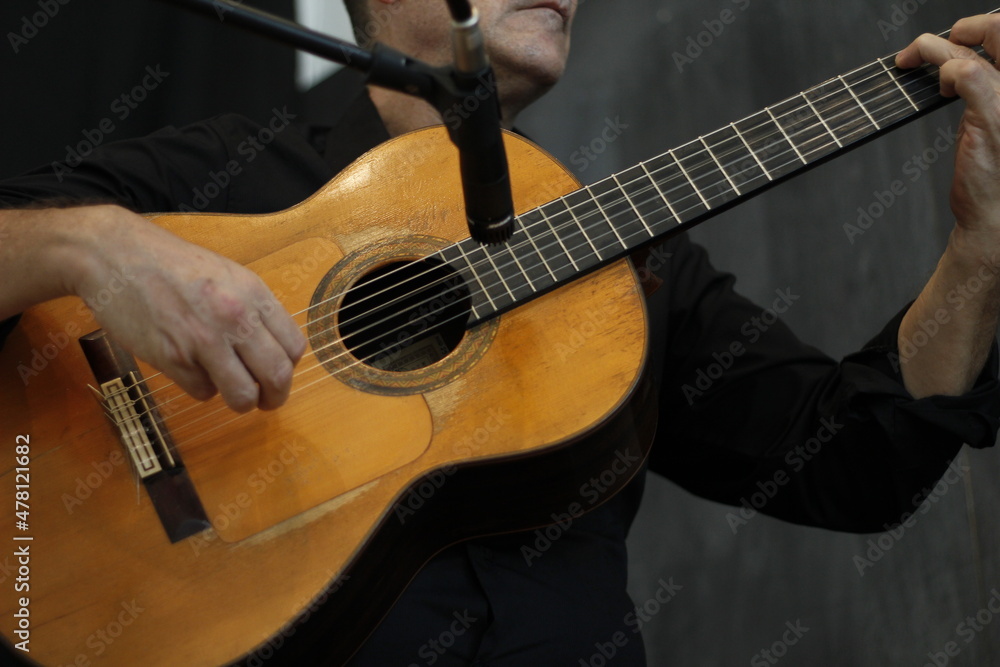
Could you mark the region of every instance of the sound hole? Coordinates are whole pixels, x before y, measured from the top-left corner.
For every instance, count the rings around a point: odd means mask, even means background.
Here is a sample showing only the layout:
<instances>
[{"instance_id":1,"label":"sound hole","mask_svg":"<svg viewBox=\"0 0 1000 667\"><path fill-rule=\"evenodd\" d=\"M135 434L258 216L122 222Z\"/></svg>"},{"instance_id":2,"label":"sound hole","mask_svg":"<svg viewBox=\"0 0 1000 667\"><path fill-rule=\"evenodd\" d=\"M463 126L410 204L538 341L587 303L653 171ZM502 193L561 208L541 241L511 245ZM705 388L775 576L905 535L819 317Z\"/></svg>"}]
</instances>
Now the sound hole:
<instances>
[{"instance_id":1,"label":"sound hole","mask_svg":"<svg viewBox=\"0 0 1000 667\"><path fill-rule=\"evenodd\" d=\"M345 345L355 357L370 366L387 371L401 372L419 369L441 360L457 347L463 338L471 306L469 291L460 275L449 266L437 259L425 258L420 260L394 262L380 267L363 276L345 295L338 317L340 331Z\"/></svg>"}]
</instances>

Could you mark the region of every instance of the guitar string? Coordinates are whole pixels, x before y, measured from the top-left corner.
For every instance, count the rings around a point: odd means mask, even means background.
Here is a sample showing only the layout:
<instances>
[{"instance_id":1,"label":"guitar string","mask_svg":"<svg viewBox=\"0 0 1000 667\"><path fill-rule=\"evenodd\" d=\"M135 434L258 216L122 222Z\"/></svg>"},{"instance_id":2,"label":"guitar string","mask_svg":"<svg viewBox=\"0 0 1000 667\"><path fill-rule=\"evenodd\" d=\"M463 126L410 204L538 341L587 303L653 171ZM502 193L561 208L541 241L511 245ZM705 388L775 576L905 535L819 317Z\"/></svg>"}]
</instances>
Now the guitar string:
<instances>
[{"instance_id":1,"label":"guitar string","mask_svg":"<svg viewBox=\"0 0 1000 667\"><path fill-rule=\"evenodd\" d=\"M301 376L308 372L310 372L317 369L322 368L322 364L303 369L303 370L295 376L297 377ZM318 379L306 385L298 387L295 391L303 390L316 383L317 382L322 381L326 374L324 374ZM348 365L347 367L338 369L336 372L338 373L343 371L351 367L360 363L364 363L365 359L359 359ZM203 415L194 421L199 421L204 418L221 411L226 410L225 406L219 408L214 412L207 415ZM451 320L462 316L466 313L460 313L460 314L447 319ZM190 424L183 424L178 427L178 430L182 430L186 426ZM234 415L233 420L243 416L244 415ZM921 103L927 100L932 98L920 99ZM229 422L224 423L217 426L218 427L223 426ZM791 161L785 164L794 164L794 161ZM214 428L204 433L208 433L215 429ZM414 338L411 335L407 340ZM641 235L644 232L636 232ZM171 415L172 418L177 415ZM830 145L829 141L826 145ZM196 404L199 405L205 405L203 404ZM689 209L685 209L685 213L686 211ZM400 342L406 342L406 340ZM784 151L787 153L789 151ZM631 236L635 234L629 235Z\"/></svg>"},{"instance_id":2,"label":"guitar string","mask_svg":"<svg viewBox=\"0 0 1000 667\"><path fill-rule=\"evenodd\" d=\"M359 335L365 332L366 330L378 325L394 316L393 315L389 315L380 320L379 320L340 339L336 339L326 346L314 349L313 353L321 351L330 345L333 345L343 341L350 337ZM569 221L560 226L563 228L570 227L578 221L582 223L582 221L587 219L586 215L576 219L573 213L573 209L587 204L586 202L576 207L564 204L566 211L564 212L568 213L575 218L573 221ZM679 187L685 187L689 184L693 186L697 187L695 181L699 180L700 177L692 180L687 180L677 175L674 179L682 185ZM800 134L810 131L819 127L819 124L815 123L805 127L797 132L793 132L791 136L794 137ZM631 197L636 197L647 192L652 193L655 187L655 183L653 186L647 186L637 191L632 193ZM778 117L783 117L797 112L806 108L806 105L800 105ZM827 114L833 109L844 104L851 104L845 97L842 102L840 102L824 110ZM516 256L513 252L513 249L517 249L519 247L525 247L531 242L522 242L518 245L512 246L511 252L512 258L516 263ZM637 208L645 204L660 198L654 194L653 200L639 201L637 205L633 200L633 208ZM385 291L385 290L380 291L366 297L353 304L355 308L363 301L374 297ZM840 95L842 96L846 89L842 90L838 88L837 91L825 96L826 100L836 95ZM451 279L451 277L440 278L436 283L432 283L429 285L425 285L420 289L426 289L426 288ZM739 151L732 151L728 152L717 153L719 158L726 158L734 154ZM896 82L891 83L886 83L881 86L883 89L892 90L896 87ZM432 268L422 274L419 274L408 279L412 281L437 269L436 268ZM828 84L836 81L834 78L815 87L811 90L819 89ZM621 186L621 188L624 192L625 185L630 185L644 179L640 177L639 179L634 179ZM776 156L768 157L764 158L765 161L773 161L774 158L790 151L786 150ZM693 170L711 163L707 160L698 165L690 168ZM624 203L626 199L618 199L608 205L609 207L620 203ZM778 137L781 131L769 133L766 137ZM312 338L317 336L324 335L331 330L327 329L309 338ZM170 386L171 385L166 385L149 393L148 395L155 393ZM859 110L864 110L858 106L852 106L850 110L855 113ZM505 264L501 264L497 269L512 266L512 262L508 262ZM410 294L401 296L396 298L395 301L398 301L408 296L412 296L415 292L411 292ZM855 70L858 71L865 68L874 66L877 63L871 63ZM487 258L476 263L482 265L491 260L489 257ZM880 115L881 107L872 110L872 112ZM430 297L422 303L428 303L437 297ZM550 244L547 246L542 246L541 250L552 247L556 244ZM610 225L611 219L614 215L610 216L604 216ZM301 369L299 373L305 372L310 370L315 367L311 367L306 369ZM670 188L666 192L671 193L680 188ZM325 315L313 321L313 322L321 320L327 317L329 315ZM829 141L826 145L820 147L820 149L812 149L810 152L824 148L829 145ZM766 125L773 126L773 124L765 123L755 127L762 127ZM825 100L823 98L817 98L816 103L820 103ZM470 296L476 296L479 292L485 290L480 290L472 293ZM837 116L830 116L829 120L834 122ZM146 380L151 380L160 374L152 375ZM574 250L584 245L582 244L569 249L570 250ZM540 264L536 264L528 268L537 268L541 266ZM729 167L736 163L728 163L722 168ZM883 76L884 72L880 70L876 76ZM704 136L707 138L718 132L717 131ZM738 178L743 172L739 172L733 175ZM683 202L685 198L679 198L676 203ZM874 76L861 80L866 81L876 77ZM788 164L787 162L785 165L778 165L779 170ZM387 304L383 304L383 307L393 304L392 301ZM695 140L695 142L690 142L684 145L686 146L694 143L699 140ZM861 82L861 81L850 84L856 86ZM654 174L662 170L655 170L650 173ZM591 237L593 241L598 239L601 237ZM342 325L350 322L353 320L348 319ZM543 263L545 261L543 256L539 253ZM716 195L711 195L709 198L714 199ZM500 283L493 283L489 286L494 286ZM341 311L336 311L329 314L332 315ZM765 112L759 112L755 115L763 114ZM589 186L583 189L588 189L594 186ZM684 209L682 212L686 213L688 209ZM417 303L414 307L421 305L421 303ZM756 171L755 167L750 170L752 171ZM592 215L598 215L595 211ZM707 151L700 151L704 154ZM524 228L523 221L519 220L520 223L521 221ZM815 117L820 117L817 113ZM674 150L679 150L682 146ZM626 198L630 197L626 193ZM488 286L484 288L488 291ZM873 90L878 90L878 88L874 88ZM838 127L836 128L839 130L842 128ZM711 176L715 174L710 174L707 176ZM850 72L848 75L841 75L844 76L849 76ZM593 202L597 202L595 198ZM395 286L392 288L387 288L392 290ZM330 298L338 298L337 296ZM307 311L299 311L303 313ZM777 103L782 105L782 102ZM774 169L773 164L771 169ZM472 267L476 266L473 263ZM872 104L870 100L869 105ZM788 99L794 99L793 97ZM656 157L651 159L657 159ZM702 189L706 189L703 186ZM590 197L593 197L592 193ZM535 224L541 224L540 222ZM612 233L616 233L613 230ZM607 233L603 234L607 236ZM435 255L431 255L432 258ZM501 276L501 282L503 280ZM747 117L752 118L753 116ZM749 132L750 130L745 131ZM330 299L325 300L329 301ZM587 238L585 234L585 238Z\"/></svg>"},{"instance_id":3,"label":"guitar string","mask_svg":"<svg viewBox=\"0 0 1000 667\"><path fill-rule=\"evenodd\" d=\"M879 70L876 74L848 85L844 83L845 88L839 88L835 91L814 100L814 103L819 104L829 99L838 95L843 96L844 92L848 92L850 86L856 87L865 82L877 77L881 77L885 75L884 70ZM356 308L364 301L377 297L389 289L394 289L399 285L409 281L417 280L427 274L438 269L436 267L426 270L424 273L413 276L404 281L384 290L368 295L352 305ZM586 190L593 201L589 203L585 202L574 206L562 202L566 210L564 211L574 217L574 209L583 206L587 206L592 203L596 203L596 199L590 191L590 189L605 181L610 180L610 176L609 178L587 186L576 191ZM732 139L739 138L740 134L748 134L762 127L774 127L776 124L766 121L765 122L750 128L746 129L741 133L736 129L736 137L730 137L722 141L726 141ZM696 143L702 139L709 139L714 135L729 129L730 126L726 126L725 128L721 128L695 140L678 147L673 151L677 151ZM695 183L699 178L685 180L685 178L677 177L672 180L675 180L682 185L677 188L671 188L666 191L667 195L679 189L686 187L689 183L696 188ZM814 123L799 130L792 133L792 137L798 136L800 134L817 129L822 125L822 117L818 114L814 114L817 118L821 118L820 123ZM531 244L530 239L511 246L503 248L512 255L512 258L516 257L515 250L528 248L526 247ZM808 109L807 104L799 104L799 106L793 108L783 114L779 115L778 118L784 118L788 116ZM485 259L479 260L475 263L470 263L470 268L475 274L475 269L477 265L482 266L490 262L494 257L489 256L488 251L483 251L487 256ZM693 171L712 164L712 160L711 156L710 158L689 168ZM313 308L343 296L346 292L334 295L310 307ZM716 156L720 161L740 151L738 149L733 151L717 153ZM647 186L629 195L625 195L627 199L630 196L635 197L643 194L651 190L651 186ZM852 104L847 98L843 98L843 101L835 104L831 107L824 109L825 114L830 112L830 111L843 104ZM781 136L781 129L779 128L778 130L769 132L763 136L764 139L768 139ZM641 177L621 184L620 188L623 192L626 187L639 181L648 180ZM869 67L875 66L876 62L873 62L858 68L844 75L841 75L841 77L849 76L853 73ZM838 82L837 81L836 77L814 87L806 91L819 89L829 84ZM420 289L425 289L450 279L450 277L444 277L433 283L423 285ZM896 86L895 82L882 84L880 87L887 90L893 90ZM320 317L309 323L311 324L336 314L341 311L337 310L326 315ZM694 157L701 157L706 154L710 156L712 155L711 149L707 150L700 150L698 155ZM488 287L494 287L500 284L500 283L492 283L483 290L478 291L471 296L474 296L480 292L485 291L488 295ZM672 165L668 165L652 172L649 172L651 176L659 172L672 167ZM797 96L793 96L787 100L777 103L775 106L782 104L797 97L804 97L804 93L802 93ZM624 203L625 199L618 199L608 204L609 207L617 204ZM396 302L413 295L412 291L410 294L405 294L400 296L395 299ZM783 151L783 153L770 157L765 157L763 161L770 161L788 151ZM546 204L546 205L555 203L574 193L569 193L566 195ZM640 165L636 165L633 169L646 164L646 163L664 156L657 156L646 162L640 163ZM760 111L742 120L748 120L756 115L761 115L765 113L764 111ZM864 108L855 104L851 109L853 111L860 110L864 111ZM549 245L537 249L540 251L553 247L555 245L550 243ZM427 256L430 258L441 254L445 249ZM383 278L402 269L402 267L399 269L394 269L388 274L383 275ZM324 335L329 332L329 329L317 333L316 336ZM363 333L365 329L362 329L355 332L351 335L355 335ZM158 373L150 376L147 380L151 380L160 374ZM642 205L649 202L651 200L647 200L643 201L640 201L638 205ZM567 222L563 227L572 226L574 222ZM381 323L381 321L373 323L368 327L375 326ZM528 235L527 228L522 222L522 226L525 230L525 234ZM536 264L528 268L537 268L542 265ZM504 267L511 266L510 262L505 263L507 264L500 265ZM727 167L731 167L734 163L727 163L724 168ZM541 221L533 224L541 226L544 221ZM575 246L568 250L575 250L579 248L579 246ZM352 320L347 320L341 324L349 324ZM733 176L738 177L744 172L739 172ZM383 307L391 305L392 301L387 304L382 304ZM686 197L678 200L678 203L684 201ZM877 91L879 88L873 88L870 92ZM591 240L595 240L600 237L591 237ZM306 312L308 309L295 314L300 314ZM559 212L555 213L555 215L559 215L565 212ZM608 222L611 222L610 216L604 216L608 218ZM715 199L715 195L708 197L711 199ZM781 169L784 165L779 165L778 169ZM875 108L874 112L877 113L879 110ZM834 115L830 120L837 118ZM306 325L300 328L304 328L310 325ZM714 185L720 185L721 183L712 184ZM748 153L744 155L753 156ZM530 284L530 279L526 279ZM732 126L737 125L734 122ZM501 278L501 283L503 282L502 276ZM890 56L886 56L885 58L892 57ZM544 257L542 257L543 262L544 264ZM702 190L706 189L703 186ZM754 167L751 171L756 169ZM365 317L362 315L358 317ZM523 215L519 217L524 217ZM586 219L585 217L581 219ZM740 122L744 121L736 121Z\"/></svg>"},{"instance_id":4,"label":"guitar string","mask_svg":"<svg viewBox=\"0 0 1000 667\"><path fill-rule=\"evenodd\" d=\"M814 129L818 129L818 124L814 123L810 126L806 127L800 131L796 133L794 133L790 136L796 136L797 134L801 134L807 131L810 131ZM358 331L354 332L348 336L342 338L338 340L332 341L331 345L336 343L341 342L352 335L356 335L361 333L365 330L363 329ZM297 377L305 373L320 367L322 366L312 366L312 367L300 370L300 372L296 374L296 378ZM893 81L892 83L887 83L881 87L886 89L891 90L896 87L898 79L897 81ZM821 88L826 85L830 83L836 81L833 79L832 79L809 90L813 90ZM793 113L797 110L806 109L805 105L801 105L795 109L793 109L785 114L783 115L787 115ZM167 385L160 387L152 392L148 392L147 396L167 388L172 385ZM681 183L681 187L685 187L688 183L682 178L677 177L677 178L673 179ZM832 146L831 142L828 142L824 145L817 149L813 149L806 152L814 152L817 150L821 150L827 146ZM633 193L633 197L645 191L652 191L651 187L647 186L646 188L635 193ZM564 225L562 225L563 228L572 226L574 224L578 222L575 218L572 222L568 222ZM839 89L836 92L826 96L828 98L838 94L842 95L844 91ZM564 206L566 206L566 212L570 213L571 216L573 207L571 206L567 206L564 202ZM626 201L623 199L619 199L615 202L608 205L612 206L616 203L623 203ZM735 151L728 153L721 153L720 155L721 157L725 157L731 154L737 152ZM867 67L871 67L877 63L875 63L874 62L857 69L863 69ZM780 169L784 166L790 164L794 164L794 161L790 162L780 166L777 168ZM150 380L160 374L155 374L157 375L153 375L148 378L146 378L146 380ZM640 178L641 179L636 179L632 181L629 181L629 184L634 183L639 180L644 180ZM506 264L500 265L505 267L507 266L511 266L513 265L509 262ZM610 217L612 216L603 216L608 220L609 224L611 222ZM585 244L581 244L580 246L577 246L571 249L576 249L580 247L585 246ZM874 110L874 113L879 113L881 110L881 108ZM719 180L716 184L717 185L722 185L723 181ZM823 98L817 98L816 103L821 102ZM857 111L859 107L852 107L852 111ZM370 327L366 327L364 328L369 328L378 324L378 322L368 326ZM879 72L876 76L881 76L885 73L883 72ZM776 136L779 134L777 133L772 133L768 136ZM318 350L314 350L313 353L320 351L325 348L319 348ZM368 360L366 359L362 359L357 362L354 363L358 363ZM686 212L691 209L683 209L682 213L686 213ZM755 167L749 170L750 171L758 171ZM705 136L709 137L713 134L717 133L719 131L710 134ZM835 116L829 118L830 121L834 120ZM856 86L857 84L861 82L854 82L856 83L850 85ZM717 195L712 195L710 198L714 199ZM773 160L773 156L772 158L766 158L768 161ZM726 166L730 166L733 164L728 162ZM549 244L551 245L545 247L551 247L555 245L556 244ZM684 200L686 198L680 198L679 202ZM735 176L739 176L741 172L736 174L735 175ZM765 112L758 112L757 116L758 115ZM838 130L842 129L842 128L838 126L837 128ZM787 150L782 153L788 153L789 151ZM921 103L925 101L927 101L923 99L922 98ZM447 280L451 278L444 278L446 279L441 279L443 280ZM835 106L830 108L833 108L839 105L839 102L838 105L833 105ZM829 112L830 109L826 109L825 111ZM708 163L707 161L704 163L701 164L703 165ZM835 136L831 131L831 136ZM646 202L652 201L654 200L646 200ZM632 234L628 235L631 239ZM844 99L845 103L847 102L846 98ZM715 174L710 174L707 176L711 176ZM419 276L415 276L414 278L411 278L411 280L415 278ZM821 118L817 113L816 116ZM694 143L696 142L689 142L689 144ZM784 102L780 102L777 104L781 104ZM690 185L694 185L693 181ZM598 237L594 237L594 239L600 238ZM586 220L586 217L581 218ZM493 283L494 286L498 283ZM430 300L432 299L428 299L425 303ZM178 396L174 398L176 398L180 397L180 395ZM869 79L875 77L873 76L874 77L869 77ZM339 369L342 370L346 370L346 368L344 369ZM752 116L751 116L747 118L752 118ZM595 211L594 215L597 215ZM611 233L614 233L613 229ZM607 236L607 233L603 234ZM535 266L541 266L536 264ZM327 332L321 332L322 333L320 334L325 333ZM351 364L352 367L355 364ZM916 92L921 92L919 91L913 91ZM872 90L878 90L876 89L878 88L874 89ZM897 112L899 111L895 112L893 113L899 113ZM640 206L641 204L643 202L640 202ZM419 303L415 305L420 305ZM793 98L788 98L791 99L795 99ZM300 311L303 312L307 312L305 311ZM329 330L330 329L326 330L328 332ZM847 75L843 75L841 76L845 76ZM876 128L878 127L876 124ZM719 195L717 196L721 196L723 195ZM660 210L662 210L662 206ZM543 261L544 263L544 259L543 257ZM487 261L489 260L485 260L483 261ZM432 269L430 270L434 270L436 269ZM452 319L454 318L450 318L448 319ZM392 331L388 332L391 333ZM885 118L882 119L885 120ZM694 169L694 167L691 168ZM642 232L639 233L642 234ZM523 242L522 245L524 245ZM758 178L760 177L759 175ZM655 196L654 199L655 201ZM523 227L523 222L522 225ZM399 344L398 342L397 345Z\"/></svg>"},{"instance_id":5,"label":"guitar string","mask_svg":"<svg viewBox=\"0 0 1000 667\"><path fill-rule=\"evenodd\" d=\"M887 55L880 58L870 63L868 63L837 77L832 78L805 91L796 95L790 97L783 101L779 102L771 106L777 106L786 102L790 100L793 100L798 97L802 97L806 101L806 105L800 105L790 110L777 118L782 118L786 116L791 114L796 113L807 108L809 103L806 97L805 99L805 94L811 91L817 90L829 84L833 83L835 84L838 79L842 82L846 90L851 91L852 87L856 87L865 82L878 77L882 76L888 72L882 71L878 71L874 74L851 84L847 84L844 78L850 76L855 73L876 65L881 65L885 67L882 62L890 58L894 58L900 52L895 52L897 53ZM707 138L722 131L725 131L727 128L732 127L735 129L735 124L748 120L754 116L763 114L766 111L762 111L751 115L745 118L730 124L730 125L712 132L697 139L682 145L672 150L679 150L689 145L693 144L697 142L703 138ZM765 137L771 137L778 136L781 132L781 127L776 123L769 123L766 121L761 124L748 129L744 131L744 134L748 133L752 131L761 127L773 125L778 125L778 133L772 132L765 135ZM311 306L311 308L322 304L332 300L337 299L345 295L348 292L345 292L340 294L334 295L323 301ZM842 91L839 90L822 97L817 98L814 102L818 103L826 99L835 95L842 94ZM898 79L889 73L889 77L894 80L892 84L886 84L884 87L888 89L891 89L898 85ZM558 198L546 204L550 204L563 200L567 196L574 193L568 193L568 194ZM703 166L707 165L711 163L711 157L709 158L710 159L692 168L699 168ZM163 374L160 372L150 376L145 380L151 380ZM907 70L910 72L914 72L918 71L927 67L927 64L912 70ZM946 37L950 32L950 30L941 32L938 36L942 37ZM418 274L417 276L413 276L408 280L415 280L421 277L424 274ZM391 271L390 270L390 274L398 271L403 270L404 267L400 267ZM432 254L427 256L429 258L434 257L444 250ZM655 157L647 161L641 163L637 166L643 165L657 158ZM1000 8L987 12L991 14L993 13L1000 12ZM380 293L376 293L371 295L365 298L373 298ZM978 50L981 55L983 50L982 47L977 47L977 52ZM628 184L632 184L637 180L642 180L641 176L640 178L629 182ZM572 215L572 207L568 206L566 207ZM488 259L478 262L482 263L490 261L489 257L486 258ZM859 105L863 112L866 109L863 105ZM295 314L300 314L307 311L309 309L306 309ZM586 186L581 189L588 189L593 186ZM820 123L822 124L822 117L816 114L820 119ZM741 133L737 129L737 137L739 137ZM335 311L329 314L332 315L340 311ZM709 149L708 153L710 157L711 155L711 150ZM308 324L299 328L307 328ZM680 180L682 187L684 183L683 180ZM542 208L541 206L532 210L536 210ZM320 335L325 334L326 331L320 333ZM600 181L592 185L596 185L602 181ZM624 184L620 187L624 190ZM525 232L527 236L527 228L525 228ZM767 107L766 110L773 108L771 107ZM645 190L640 190L639 193L643 192ZM323 316L320 320L328 316ZM804 131L812 128L806 128ZM529 210L525 215L530 212ZM428 271L434 270L433 268ZM878 90L876 88L872 90ZM751 149L751 155L753 152ZM724 156L727 154L723 154L723 158ZM756 157L753 154L752 157ZM616 201L615 203L620 203ZM562 203L565 205L565 202Z\"/></svg>"}]
</instances>

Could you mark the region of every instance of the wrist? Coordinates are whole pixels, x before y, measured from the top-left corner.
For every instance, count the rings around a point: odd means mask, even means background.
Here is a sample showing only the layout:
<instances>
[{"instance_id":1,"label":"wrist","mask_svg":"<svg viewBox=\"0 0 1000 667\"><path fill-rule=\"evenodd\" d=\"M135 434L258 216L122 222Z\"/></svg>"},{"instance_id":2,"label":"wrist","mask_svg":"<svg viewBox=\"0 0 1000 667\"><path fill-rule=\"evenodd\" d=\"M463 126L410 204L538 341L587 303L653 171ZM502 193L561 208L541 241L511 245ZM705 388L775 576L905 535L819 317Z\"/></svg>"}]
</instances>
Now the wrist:
<instances>
[{"instance_id":1,"label":"wrist","mask_svg":"<svg viewBox=\"0 0 1000 667\"><path fill-rule=\"evenodd\" d=\"M1000 234L993 231L974 229L956 225L951 232L945 252L949 258L958 263L977 266L986 263L994 265L1000 262Z\"/></svg>"},{"instance_id":2,"label":"wrist","mask_svg":"<svg viewBox=\"0 0 1000 667\"><path fill-rule=\"evenodd\" d=\"M60 296L82 296L102 273L102 247L115 242L114 222L122 209L111 204L61 209L49 209L38 223L45 228L46 242L40 251L39 263L53 276Z\"/></svg>"}]
</instances>

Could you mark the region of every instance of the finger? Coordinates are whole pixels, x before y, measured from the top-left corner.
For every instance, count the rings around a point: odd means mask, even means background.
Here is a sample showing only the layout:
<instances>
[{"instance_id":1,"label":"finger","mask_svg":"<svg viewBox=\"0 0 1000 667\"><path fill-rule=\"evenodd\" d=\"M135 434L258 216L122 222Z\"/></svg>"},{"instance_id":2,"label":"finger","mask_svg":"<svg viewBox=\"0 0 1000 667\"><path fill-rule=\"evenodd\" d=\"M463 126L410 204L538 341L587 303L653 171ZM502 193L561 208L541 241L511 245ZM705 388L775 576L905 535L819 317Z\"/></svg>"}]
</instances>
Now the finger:
<instances>
[{"instance_id":1,"label":"finger","mask_svg":"<svg viewBox=\"0 0 1000 667\"><path fill-rule=\"evenodd\" d=\"M177 384L179 388L197 400L206 401L215 396L218 392L217 388L205 370L199 367L184 368L179 366L169 366L164 368L164 374Z\"/></svg>"},{"instance_id":2,"label":"finger","mask_svg":"<svg viewBox=\"0 0 1000 667\"><path fill-rule=\"evenodd\" d=\"M976 16L962 19L955 24L951 31L949 39L955 43L973 47L982 45L991 58L996 59L1000 45L1000 14Z\"/></svg>"},{"instance_id":3,"label":"finger","mask_svg":"<svg viewBox=\"0 0 1000 667\"><path fill-rule=\"evenodd\" d=\"M259 389L258 407L265 410L277 408L284 404L289 396L293 374L293 362L284 348L271 334L267 328L261 324L254 327L251 336L235 345L235 349L246 369L256 382Z\"/></svg>"},{"instance_id":4,"label":"finger","mask_svg":"<svg viewBox=\"0 0 1000 667\"><path fill-rule=\"evenodd\" d=\"M226 404L235 411L244 413L258 407L260 392L258 385L240 357L232 347L226 345L213 347L203 356L199 358L199 363L204 367Z\"/></svg>"},{"instance_id":5,"label":"finger","mask_svg":"<svg viewBox=\"0 0 1000 667\"><path fill-rule=\"evenodd\" d=\"M305 352L307 340L298 324L292 318L285 308L276 299L272 299L257 306L262 316L263 322L267 329L280 345L293 363L297 363Z\"/></svg>"},{"instance_id":6,"label":"finger","mask_svg":"<svg viewBox=\"0 0 1000 667\"><path fill-rule=\"evenodd\" d=\"M956 59L981 60L972 49L931 34L925 34L920 36L898 54L895 61L897 66L906 69L917 67L924 63L930 63L941 66L949 60Z\"/></svg>"},{"instance_id":7,"label":"finger","mask_svg":"<svg viewBox=\"0 0 1000 667\"><path fill-rule=\"evenodd\" d=\"M953 60L944 64L940 69L941 93L946 96L959 95L966 101L970 109L976 112L978 117L987 120L997 116L997 97L1000 92L1000 81L995 70L984 61Z\"/></svg>"}]
</instances>

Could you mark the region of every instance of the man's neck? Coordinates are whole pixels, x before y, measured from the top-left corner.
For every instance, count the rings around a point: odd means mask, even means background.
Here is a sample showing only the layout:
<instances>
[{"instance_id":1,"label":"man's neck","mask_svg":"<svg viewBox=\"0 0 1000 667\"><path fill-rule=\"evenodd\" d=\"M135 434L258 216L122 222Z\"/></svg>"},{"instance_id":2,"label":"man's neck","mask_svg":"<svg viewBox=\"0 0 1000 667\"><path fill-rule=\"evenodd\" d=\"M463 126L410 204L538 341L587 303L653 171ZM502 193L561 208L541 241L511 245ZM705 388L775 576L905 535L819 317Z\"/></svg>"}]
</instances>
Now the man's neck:
<instances>
[{"instance_id":1,"label":"man's neck","mask_svg":"<svg viewBox=\"0 0 1000 667\"><path fill-rule=\"evenodd\" d=\"M368 86L368 92L383 121L390 136L394 137L414 130L443 123L440 114L428 103L421 99L408 95L376 86Z\"/></svg>"},{"instance_id":2,"label":"man's neck","mask_svg":"<svg viewBox=\"0 0 1000 667\"><path fill-rule=\"evenodd\" d=\"M417 97L375 86L369 86L368 90L372 101L377 109L388 132L391 137L433 125L439 125L443 123L442 117L432 105ZM503 126L509 130L511 124L504 121Z\"/></svg>"}]
</instances>

